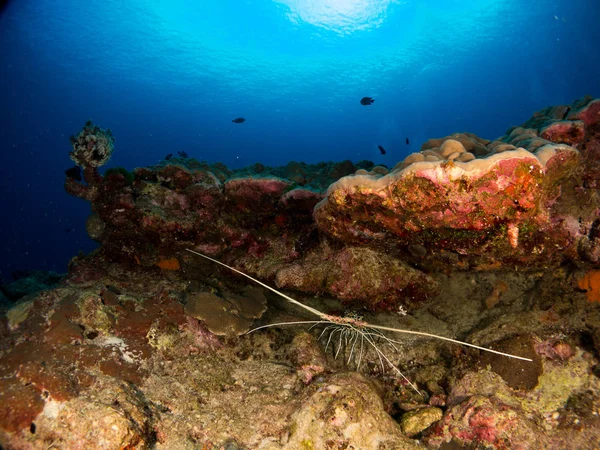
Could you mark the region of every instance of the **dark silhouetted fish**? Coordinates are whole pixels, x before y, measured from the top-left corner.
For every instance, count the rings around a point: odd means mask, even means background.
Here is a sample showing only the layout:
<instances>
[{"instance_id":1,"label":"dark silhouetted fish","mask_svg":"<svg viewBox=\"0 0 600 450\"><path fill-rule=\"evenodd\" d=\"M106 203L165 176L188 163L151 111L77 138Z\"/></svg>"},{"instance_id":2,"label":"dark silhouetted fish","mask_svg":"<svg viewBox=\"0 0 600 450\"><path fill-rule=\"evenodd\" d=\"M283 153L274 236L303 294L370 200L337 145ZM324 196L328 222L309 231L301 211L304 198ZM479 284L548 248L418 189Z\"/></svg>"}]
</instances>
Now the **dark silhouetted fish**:
<instances>
[{"instance_id":1,"label":"dark silhouetted fish","mask_svg":"<svg viewBox=\"0 0 600 450\"><path fill-rule=\"evenodd\" d=\"M238 118L234 119L231 121L234 123L244 123L246 119L241 117Z\"/></svg>"},{"instance_id":2,"label":"dark silhouetted fish","mask_svg":"<svg viewBox=\"0 0 600 450\"><path fill-rule=\"evenodd\" d=\"M405 140L406 144L409 145L410 143L408 136Z\"/></svg>"},{"instance_id":3,"label":"dark silhouetted fish","mask_svg":"<svg viewBox=\"0 0 600 450\"><path fill-rule=\"evenodd\" d=\"M384 154L385 156L386 152L385 148L380 145L378 145L378 148L383 156Z\"/></svg>"},{"instance_id":4,"label":"dark silhouetted fish","mask_svg":"<svg viewBox=\"0 0 600 450\"><path fill-rule=\"evenodd\" d=\"M182 158L187 158L189 157L187 153L184 151L178 151L178 155Z\"/></svg>"},{"instance_id":5,"label":"dark silhouetted fish","mask_svg":"<svg viewBox=\"0 0 600 450\"><path fill-rule=\"evenodd\" d=\"M361 105L367 106L373 104L375 100L373 98L369 97L363 97L360 101Z\"/></svg>"},{"instance_id":6,"label":"dark silhouetted fish","mask_svg":"<svg viewBox=\"0 0 600 450\"><path fill-rule=\"evenodd\" d=\"M164 159L168 161L169 160L172 158L173 154L171 153L167 155L166 155Z\"/></svg>"},{"instance_id":7,"label":"dark silhouetted fish","mask_svg":"<svg viewBox=\"0 0 600 450\"><path fill-rule=\"evenodd\" d=\"M64 232L66 233L70 233L71 232L75 230L72 228L65 228Z\"/></svg>"},{"instance_id":8,"label":"dark silhouetted fish","mask_svg":"<svg viewBox=\"0 0 600 450\"><path fill-rule=\"evenodd\" d=\"M65 173L68 178L71 178L77 181L81 181L82 179L81 170L79 166L75 166L71 168L66 170L65 169Z\"/></svg>"}]
</instances>

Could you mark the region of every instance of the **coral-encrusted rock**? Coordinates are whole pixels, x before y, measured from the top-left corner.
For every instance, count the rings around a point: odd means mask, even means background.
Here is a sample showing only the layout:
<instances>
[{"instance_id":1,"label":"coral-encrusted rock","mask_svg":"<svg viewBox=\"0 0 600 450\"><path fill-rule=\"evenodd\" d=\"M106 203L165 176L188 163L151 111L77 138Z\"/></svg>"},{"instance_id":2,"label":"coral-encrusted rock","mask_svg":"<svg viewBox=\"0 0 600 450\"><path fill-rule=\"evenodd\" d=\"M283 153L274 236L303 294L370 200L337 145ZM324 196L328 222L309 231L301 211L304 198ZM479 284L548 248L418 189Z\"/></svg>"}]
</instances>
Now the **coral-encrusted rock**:
<instances>
[{"instance_id":1,"label":"coral-encrusted rock","mask_svg":"<svg viewBox=\"0 0 600 450\"><path fill-rule=\"evenodd\" d=\"M506 267L554 264L565 257L592 262L600 261L600 235L598 229L600 162L600 102L586 97L572 105L547 108L519 127L512 127L505 136L491 142L466 132L427 141L421 150L395 165L392 170L367 161L309 164L293 162L277 169L258 164L232 172L221 164L208 164L188 158L173 158L154 167L135 169L133 175L122 169L108 171L103 178L92 163L83 170L84 184L73 170L65 185L67 192L91 202L96 228L92 235L100 244L99 253L115 261L149 267L172 257L183 263L182 272L192 263L190 255L181 255L188 247L215 257L262 280L310 293L324 293L377 308L389 308L402 301L428 297L433 291L429 278L418 271L447 271L477 267ZM355 249L367 245L369 250Z\"/></svg>"},{"instance_id":2,"label":"coral-encrusted rock","mask_svg":"<svg viewBox=\"0 0 600 450\"><path fill-rule=\"evenodd\" d=\"M292 418L293 424L289 441L284 448L291 449L359 448L364 449L389 448L416 449L421 447L403 435L398 424L384 411L382 401L372 386L362 375L355 373L347 373L333 377L327 384L320 388Z\"/></svg>"},{"instance_id":3,"label":"coral-encrusted rock","mask_svg":"<svg viewBox=\"0 0 600 450\"><path fill-rule=\"evenodd\" d=\"M247 288L243 295L228 293L222 297L210 292L201 292L188 297L184 312L188 315L204 321L207 328L214 334L236 336L246 333L256 318L260 318L266 309L266 298L260 288Z\"/></svg>"},{"instance_id":4,"label":"coral-encrusted rock","mask_svg":"<svg viewBox=\"0 0 600 450\"><path fill-rule=\"evenodd\" d=\"M282 195L279 201L282 206L297 211L310 211L311 215L316 204L324 197L322 193L307 189L296 188Z\"/></svg>"},{"instance_id":5,"label":"coral-encrusted rock","mask_svg":"<svg viewBox=\"0 0 600 450\"><path fill-rule=\"evenodd\" d=\"M486 253L498 257L514 254L518 248L527 248L528 256L532 255L531 251L540 240L540 235L550 228L549 214L545 207L545 191L558 182L577 160L578 152L567 145L541 148L535 155L522 149L504 152L465 163L437 161L416 162L404 169L380 178L364 175L345 177L330 186L327 197L315 209L315 219L320 228L335 238L354 243L374 243L382 246L397 244L422 244L432 252L445 248L464 254Z\"/></svg>"},{"instance_id":6,"label":"coral-encrusted rock","mask_svg":"<svg viewBox=\"0 0 600 450\"><path fill-rule=\"evenodd\" d=\"M315 337L307 332L301 332L294 337L290 347L290 356L292 361L296 368L296 372L298 376L304 384L310 384L315 376L324 372L327 367L327 361L325 353Z\"/></svg>"},{"instance_id":7,"label":"coral-encrusted rock","mask_svg":"<svg viewBox=\"0 0 600 450\"><path fill-rule=\"evenodd\" d=\"M2 417L0 436L2 435L2 431L9 432L16 432L29 426L33 422L35 418L44 408L44 401L38 390L32 385L27 385L15 378L7 378L3 377L0 381L0 417Z\"/></svg>"},{"instance_id":8,"label":"coral-encrusted rock","mask_svg":"<svg viewBox=\"0 0 600 450\"><path fill-rule=\"evenodd\" d=\"M493 355L495 362L484 356L480 363L483 368L469 371L461 378L452 382L446 410L443 419L426 432L425 443L437 448L444 443L453 442L464 447L481 445L493 449L517 449L540 448L548 449L585 448L588 442L598 442L598 418L594 419L595 425L583 435L579 432L577 424L582 424L585 415L578 412L571 425L567 425L565 410L574 397L578 397L579 393L589 392L597 403L598 379L591 373L595 360L580 349L554 338L534 343L530 338L522 336L503 340L506 345L493 346L502 351L514 351L521 347L519 354L532 357L534 362L523 362L533 367L527 368L512 361L501 360ZM496 323L496 327L481 330L481 334L489 334L495 328L499 330L507 328Z\"/></svg>"},{"instance_id":9,"label":"coral-encrusted rock","mask_svg":"<svg viewBox=\"0 0 600 450\"><path fill-rule=\"evenodd\" d=\"M445 157L458 150L460 152L469 152L477 156L487 155L489 151L486 147L490 142L489 140L481 138L471 133L455 133L447 138L437 139L430 139L423 144L421 148L422 153L426 150L430 150L435 152L444 153L445 149ZM454 141L449 146L454 146L454 151L447 151L451 148L445 143L449 140ZM460 143L460 148L456 145ZM444 146L444 150L440 149Z\"/></svg>"},{"instance_id":10,"label":"coral-encrusted rock","mask_svg":"<svg viewBox=\"0 0 600 450\"><path fill-rule=\"evenodd\" d=\"M424 407L406 413L402 416L401 423L403 432L408 436L412 437L422 432L434 423L442 419L443 414L441 409L434 407Z\"/></svg>"},{"instance_id":11,"label":"coral-encrusted rock","mask_svg":"<svg viewBox=\"0 0 600 450\"><path fill-rule=\"evenodd\" d=\"M571 120L578 119L583 121L587 126L591 125L596 124L600 122L600 99L590 100L588 103L582 105L581 107L572 109L572 114L569 114L568 118Z\"/></svg>"},{"instance_id":12,"label":"coral-encrusted rock","mask_svg":"<svg viewBox=\"0 0 600 450\"><path fill-rule=\"evenodd\" d=\"M276 282L278 287L308 292L322 292L350 302L360 300L363 305L371 309L396 309L399 303L415 303L437 295L439 288L437 283L427 275L388 255L367 248L355 247L347 247L332 255L324 258L325 250L318 251L299 262L284 267L276 273Z\"/></svg>"},{"instance_id":13,"label":"coral-encrusted rock","mask_svg":"<svg viewBox=\"0 0 600 450\"><path fill-rule=\"evenodd\" d=\"M549 107L537 112L526 122L519 127L513 128L505 140L517 146L517 141L523 137L535 138L539 136L539 139L556 143L564 143L578 148L583 140L586 126L590 126L600 121L600 101L587 96L569 105L564 105ZM529 150L534 151L527 145L519 144Z\"/></svg>"},{"instance_id":14,"label":"coral-encrusted rock","mask_svg":"<svg viewBox=\"0 0 600 450\"><path fill-rule=\"evenodd\" d=\"M540 137L549 141L571 145L577 145L582 141L585 133L583 121L558 121L560 122L555 122L541 130Z\"/></svg>"},{"instance_id":15,"label":"coral-encrusted rock","mask_svg":"<svg viewBox=\"0 0 600 450\"><path fill-rule=\"evenodd\" d=\"M480 445L484 448L497 449L511 448L524 450L530 448L530 442L536 442L540 448L547 448L547 440L541 432L535 433L535 426L523 413L501 402L497 398L476 395L450 409L441 423L435 425L432 432L436 437L429 437L426 442L436 448L445 443L454 442L460 446L472 444L476 446Z\"/></svg>"},{"instance_id":16,"label":"coral-encrusted rock","mask_svg":"<svg viewBox=\"0 0 600 450\"><path fill-rule=\"evenodd\" d=\"M239 178L228 181L225 185L225 193L235 204L237 208L245 212L253 211L256 214L268 214L273 210L277 200L288 190L293 186L293 183L287 180L274 178L270 179L264 178L259 179L251 178Z\"/></svg>"}]
</instances>

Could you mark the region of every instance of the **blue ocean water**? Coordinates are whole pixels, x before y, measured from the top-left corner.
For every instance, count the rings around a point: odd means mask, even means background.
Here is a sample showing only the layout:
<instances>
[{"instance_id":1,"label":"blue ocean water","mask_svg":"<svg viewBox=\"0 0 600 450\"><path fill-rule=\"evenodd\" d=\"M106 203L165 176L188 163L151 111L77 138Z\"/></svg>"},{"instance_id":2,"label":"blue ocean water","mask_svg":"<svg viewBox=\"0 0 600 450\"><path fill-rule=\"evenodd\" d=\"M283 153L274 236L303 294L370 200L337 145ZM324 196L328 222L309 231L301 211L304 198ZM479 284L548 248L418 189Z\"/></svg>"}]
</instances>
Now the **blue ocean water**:
<instances>
[{"instance_id":1,"label":"blue ocean water","mask_svg":"<svg viewBox=\"0 0 600 450\"><path fill-rule=\"evenodd\" d=\"M1 186L0 271L5 280L17 269L65 270L68 260L79 251L88 252L96 246L84 233L90 205L63 192L64 170L71 167L69 135L77 134L88 119L114 132L116 150L107 167L123 166L128 169L157 163L169 153L184 151L198 160L221 161L234 169L255 163L282 165L293 160L309 162L369 159L390 166L419 148L425 140L466 130L493 139L545 106L568 103L586 94L600 96L600 3L596 0L240 0L9 0L0 15L0 110ZM360 106L362 96L375 97L373 106ZM240 116L247 119L242 125L230 121ZM376 145L386 147L387 155L381 155Z\"/></svg>"}]
</instances>

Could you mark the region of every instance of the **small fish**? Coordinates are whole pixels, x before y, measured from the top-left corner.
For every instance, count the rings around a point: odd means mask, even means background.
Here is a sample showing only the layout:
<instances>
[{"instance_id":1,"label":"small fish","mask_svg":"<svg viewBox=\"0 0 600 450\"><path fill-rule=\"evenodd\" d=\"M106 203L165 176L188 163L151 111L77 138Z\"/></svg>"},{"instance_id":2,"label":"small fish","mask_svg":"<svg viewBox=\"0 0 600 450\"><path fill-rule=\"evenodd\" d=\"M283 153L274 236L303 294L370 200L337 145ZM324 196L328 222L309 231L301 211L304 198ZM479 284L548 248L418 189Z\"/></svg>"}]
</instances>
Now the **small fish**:
<instances>
[{"instance_id":1,"label":"small fish","mask_svg":"<svg viewBox=\"0 0 600 450\"><path fill-rule=\"evenodd\" d=\"M373 104L375 100L373 98L369 97L363 97L360 101L361 105L367 106Z\"/></svg>"},{"instance_id":2,"label":"small fish","mask_svg":"<svg viewBox=\"0 0 600 450\"><path fill-rule=\"evenodd\" d=\"M75 230L72 228L65 228L64 231L65 233L69 233L71 232Z\"/></svg>"},{"instance_id":3,"label":"small fish","mask_svg":"<svg viewBox=\"0 0 600 450\"><path fill-rule=\"evenodd\" d=\"M75 166L64 171L67 177L73 179L77 181L81 181L82 180L81 169L79 166Z\"/></svg>"},{"instance_id":4,"label":"small fish","mask_svg":"<svg viewBox=\"0 0 600 450\"><path fill-rule=\"evenodd\" d=\"M409 138L407 136L405 140L407 146L408 145L410 144Z\"/></svg>"},{"instance_id":5,"label":"small fish","mask_svg":"<svg viewBox=\"0 0 600 450\"><path fill-rule=\"evenodd\" d=\"M378 145L378 148L383 156L384 154L385 156L386 152L385 148L380 145Z\"/></svg>"},{"instance_id":6,"label":"small fish","mask_svg":"<svg viewBox=\"0 0 600 450\"><path fill-rule=\"evenodd\" d=\"M178 155L182 158L187 158L189 157L187 153L184 151L178 151Z\"/></svg>"},{"instance_id":7,"label":"small fish","mask_svg":"<svg viewBox=\"0 0 600 450\"><path fill-rule=\"evenodd\" d=\"M169 160L172 158L173 154L172 153L168 153L170 154L166 155L164 159L168 161Z\"/></svg>"},{"instance_id":8,"label":"small fish","mask_svg":"<svg viewBox=\"0 0 600 450\"><path fill-rule=\"evenodd\" d=\"M247 120L246 119L242 117L238 117L238 118L232 120L233 123L243 123Z\"/></svg>"}]
</instances>

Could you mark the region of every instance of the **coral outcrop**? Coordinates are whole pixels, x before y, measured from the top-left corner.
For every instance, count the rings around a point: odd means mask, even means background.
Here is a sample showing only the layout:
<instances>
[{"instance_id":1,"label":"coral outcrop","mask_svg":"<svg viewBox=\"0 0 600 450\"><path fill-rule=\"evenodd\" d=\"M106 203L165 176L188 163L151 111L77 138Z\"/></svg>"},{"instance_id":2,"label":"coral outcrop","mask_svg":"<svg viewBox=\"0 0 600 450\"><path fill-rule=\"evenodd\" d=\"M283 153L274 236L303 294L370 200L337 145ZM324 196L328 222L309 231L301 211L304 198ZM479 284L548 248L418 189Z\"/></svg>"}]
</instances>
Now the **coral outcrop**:
<instances>
[{"instance_id":1,"label":"coral outcrop","mask_svg":"<svg viewBox=\"0 0 600 450\"><path fill-rule=\"evenodd\" d=\"M90 201L94 213L88 222L89 235L101 244L100 251L115 260L148 267L175 258L185 266L191 256L182 254L186 247L206 253L263 280L303 292L324 293L374 309L395 309L398 305L421 301L435 294L435 283L428 279L427 272L491 268L547 266L560 263L565 256L574 261L600 263L599 202L597 180L600 175L599 100L584 98L570 105L543 109L521 126L510 128L504 137L491 141L466 132L427 141L420 150L389 169L366 162L323 163L314 165L293 162L276 169L257 164L234 172L221 164L207 164L188 158L174 158L153 167L139 168L130 174L123 170L110 170L102 177L88 160L102 160L87 152L83 162L85 184L68 177L66 185L67 192ZM80 134L77 143L101 132L90 125Z\"/></svg>"},{"instance_id":2,"label":"coral outcrop","mask_svg":"<svg viewBox=\"0 0 600 450\"><path fill-rule=\"evenodd\" d=\"M433 264L451 253L461 266L471 267L495 261L519 265L559 259L566 253L575 258L591 259L582 254L580 247L587 239L597 214L598 202L596 190L586 188L586 172L599 165L590 161L589 152L596 150L586 137L594 133L598 122L599 101L588 99L577 102L570 108L568 118L562 119L568 107L547 109L538 113L522 126L508 130L507 135L495 141L489 141L468 133L460 133L441 139L432 139L423 144L421 151L410 155L386 175L362 172L341 179L329 187L326 197L315 209L314 215L319 228L339 240L385 247L405 247L419 245L423 250L418 256L419 263Z\"/></svg>"},{"instance_id":3,"label":"coral outcrop","mask_svg":"<svg viewBox=\"0 0 600 450\"><path fill-rule=\"evenodd\" d=\"M107 163L111 156L114 150L114 138L110 129L102 129L92 123L92 121L87 121L82 130L77 136L71 136L70 139L73 149L68 156L75 162L77 168L83 168L83 178L85 184L81 183L80 176L76 177L67 175L65 182L65 190L70 194L84 199L93 203L100 193L98 189L108 190L106 185L101 186L106 180L99 173L97 169ZM113 170L112 173L119 173L122 177L118 177L120 184L126 179L123 174ZM110 177L107 172L107 181L116 177Z\"/></svg>"}]
</instances>

